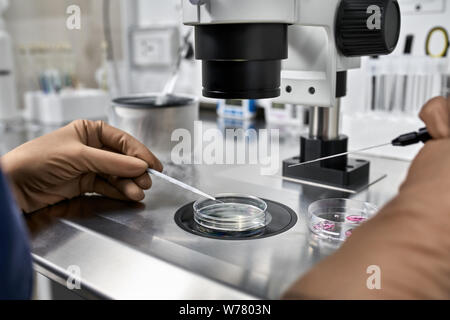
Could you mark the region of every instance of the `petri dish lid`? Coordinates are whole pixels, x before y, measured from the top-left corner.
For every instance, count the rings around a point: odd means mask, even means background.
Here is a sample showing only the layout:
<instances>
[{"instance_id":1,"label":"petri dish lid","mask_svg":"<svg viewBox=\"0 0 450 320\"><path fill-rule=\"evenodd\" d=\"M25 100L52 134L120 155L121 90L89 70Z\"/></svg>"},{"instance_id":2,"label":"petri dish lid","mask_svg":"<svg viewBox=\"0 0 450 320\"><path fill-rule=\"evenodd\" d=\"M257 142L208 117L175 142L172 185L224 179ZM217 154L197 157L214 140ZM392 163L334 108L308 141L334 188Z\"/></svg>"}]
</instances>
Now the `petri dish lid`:
<instances>
[{"instance_id":1,"label":"petri dish lid","mask_svg":"<svg viewBox=\"0 0 450 320\"><path fill-rule=\"evenodd\" d=\"M267 204L262 200L256 197L239 194L220 194L215 197L216 201L208 199L201 199L194 203L193 207L194 211L194 219L196 223L208 229L231 232L240 232L259 229L263 228L269 224L271 220L271 216L267 211Z\"/></svg>"}]
</instances>

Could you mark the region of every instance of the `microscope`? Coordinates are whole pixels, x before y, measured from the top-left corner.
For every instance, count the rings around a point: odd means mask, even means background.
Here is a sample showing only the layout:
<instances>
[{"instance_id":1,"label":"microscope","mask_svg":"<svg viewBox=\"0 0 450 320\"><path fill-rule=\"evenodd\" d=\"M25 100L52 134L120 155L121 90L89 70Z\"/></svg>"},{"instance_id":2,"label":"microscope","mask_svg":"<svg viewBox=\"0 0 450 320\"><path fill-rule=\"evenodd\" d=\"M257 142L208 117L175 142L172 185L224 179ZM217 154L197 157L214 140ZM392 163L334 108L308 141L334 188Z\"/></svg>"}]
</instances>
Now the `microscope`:
<instances>
[{"instance_id":1,"label":"microscope","mask_svg":"<svg viewBox=\"0 0 450 320\"><path fill-rule=\"evenodd\" d=\"M303 166L289 167L294 164L345 152L348 148L348 137L340 133L339 127L340 115L340 98L346 95L347 71L360 67L361 56L377 56L391 53L396 47L400 32L400 9L397 0L183 0L183 23L195 27L195 57L202 61L202 75L203 95L210 98L227 99L254 99L277 98L277 102L302 105L310 108L309 134L301 137L299 156L283 161L283 176L297 180L356 189L369 183L370 161L341 157Z\"/></svg>"}]
</instances>

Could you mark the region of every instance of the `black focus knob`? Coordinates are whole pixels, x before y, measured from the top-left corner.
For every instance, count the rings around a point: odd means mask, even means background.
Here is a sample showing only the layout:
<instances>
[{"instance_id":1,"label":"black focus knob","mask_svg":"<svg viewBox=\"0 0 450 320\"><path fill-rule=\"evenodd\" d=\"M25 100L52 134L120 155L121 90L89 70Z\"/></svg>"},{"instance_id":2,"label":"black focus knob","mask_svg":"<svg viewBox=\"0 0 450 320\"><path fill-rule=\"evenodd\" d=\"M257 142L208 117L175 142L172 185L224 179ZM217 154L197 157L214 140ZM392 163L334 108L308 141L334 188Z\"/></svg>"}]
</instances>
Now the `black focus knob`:
<instances>
[{"instance_id":1,"label":"black focus knob","mask_svg":"<svg viewBox=\"0 0 450 320\"><path fill-rule=\"evenodd\" d=\"M401 19L400 8L397 0L342 0L338 12L336 20L336 40L338 48L344 56L368 56L388 54L394 50L398 42L400 33Z\"/></svg>"}]
</instances>

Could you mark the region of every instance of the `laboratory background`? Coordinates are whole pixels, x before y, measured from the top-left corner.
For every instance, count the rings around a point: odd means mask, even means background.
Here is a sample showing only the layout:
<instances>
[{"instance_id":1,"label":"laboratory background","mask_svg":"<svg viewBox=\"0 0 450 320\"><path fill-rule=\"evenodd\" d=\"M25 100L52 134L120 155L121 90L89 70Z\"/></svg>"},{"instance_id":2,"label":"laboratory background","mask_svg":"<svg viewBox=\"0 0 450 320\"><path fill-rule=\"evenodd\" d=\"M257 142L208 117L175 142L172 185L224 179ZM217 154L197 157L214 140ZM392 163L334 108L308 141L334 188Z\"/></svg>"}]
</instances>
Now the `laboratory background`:
<instances>
[{"instance_id":1,"label":"laboratory background","mask_svg":"<svg viewBox=\"0 0 450 320\"><path fill-rule=\"evenodd\" d=\"M226 20L231 8L224 4L208 8L208 1L168 0L0 0L0 155L78 119L102 120L128 133L146 145L164 164L163 176L154 173L152 188L142 203L130 203L89 195L67 201L26 216L35 273L33 299L279 299L292 284L321 260L338 249L358 225L369 219L395 195L422 143L399 147L391 144L392 139L412 131L420 141L424 125L418 116L421 108L433 96L449 96L450 84L449 58L450 2L445 0L399 0L401 23L393 21L384 35L396 47L372 52L329 38L322 28L290 26L285 53L272 33L283 32L275 28L268 30L265 40L251 38L252 29L240 35L250 41L261 41L262 52L250 52L257 56L274 55L282 63L278 97L251 94L252 86L230 72L210 56L229 52L244 52L243 43L224 36L230 42L222 47L212 40L211 34L225 34L224 30L205 27L197 32L192 26L197 19ZM273 1L265 0L239 15L278 14ZM231 93L242 82L250 99L239 99L213 90L215 85L225 85ZM213 139L225 150L214 154L215 163L207 160L207 142ZM218 200L237 206L233 216L220 216L221 207L210 203ZM300 17L326 26L328 14L317 14L311 4L311 14ZM174 160L174 151L187 138L190 155L182 154L182 161ZM358 151L351 154L303 166L302 162L349 151ZM269 58L260 65L269 79L277 69ZM339 52L346 50L355 54L344 58ZM249 63L242 71L250 73L253 66ZM263 83L264 72L253 80ZM327 215L334 208L340 217ZM262 150L266 141L272 141L267 150ZM214 195L213 200L199 194ZM215 51L205 41L212 41ZM344 18L341 31L346 32Z\"/></svg>"}]
</instances>

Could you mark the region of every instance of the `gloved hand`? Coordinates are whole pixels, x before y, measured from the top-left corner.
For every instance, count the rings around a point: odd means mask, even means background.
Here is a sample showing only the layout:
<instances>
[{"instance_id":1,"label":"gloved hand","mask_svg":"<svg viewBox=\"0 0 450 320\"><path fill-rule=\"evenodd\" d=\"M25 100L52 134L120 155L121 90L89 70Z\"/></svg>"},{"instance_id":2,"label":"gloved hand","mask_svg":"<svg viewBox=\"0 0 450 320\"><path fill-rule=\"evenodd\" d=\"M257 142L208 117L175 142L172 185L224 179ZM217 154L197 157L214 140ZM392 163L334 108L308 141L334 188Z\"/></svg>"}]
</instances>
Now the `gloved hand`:
<instances>
[{"instance_id":1,"label":"gloved hand","mask_svg":"<svg viewBox=\"0 0 450 320\"><path fill-rule=\"evenodd\" d=\"M19 206L24 212L29 213L64 200L73 198L85 193L97 193L112 198L123 200L141 201L144 197L144 190L151 188L151 180L145 169L149 167L162 172L162 164L146 147L131 136L124 132L108 125L101 121L78 120L58 130L24 144L8 153L1 158L2 169L9 178Z\"/></svg>"},{"instance_id":2,"label":"gloved hand","mask_svg":"<svg viewBox=\"0 0 450 320\"><path fill-rule=\"evenodd\" d=\"M399 194L372 219L355 230L347 241L336 253L323 260L294 285L286 294L285 298L348 299L450 299L450 119L450 99L436 98L426 104L420 114L434 140L427 142L412 163L405 182L401 186ZM366 272L369 266L379 266L381 290L367 288L367 280L371 275Z\"/></svg>"}]
</instances>

